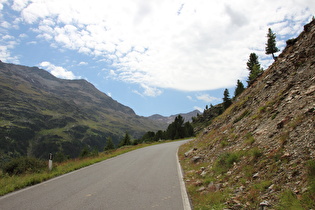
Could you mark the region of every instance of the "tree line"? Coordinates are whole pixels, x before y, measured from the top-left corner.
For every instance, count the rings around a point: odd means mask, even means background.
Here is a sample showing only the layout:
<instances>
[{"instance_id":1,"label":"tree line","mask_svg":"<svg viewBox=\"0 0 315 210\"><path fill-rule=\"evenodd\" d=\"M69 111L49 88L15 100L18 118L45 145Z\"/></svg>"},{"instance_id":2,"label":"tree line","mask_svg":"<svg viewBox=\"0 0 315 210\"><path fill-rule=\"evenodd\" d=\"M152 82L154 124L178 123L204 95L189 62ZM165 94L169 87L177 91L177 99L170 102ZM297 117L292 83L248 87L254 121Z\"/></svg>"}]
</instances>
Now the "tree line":
<instances>
[{"instance_id":1,"label":"tree line","mask_svg":"<svg viewBox=\"0 0 315 210\"><path fill-rule=\"evenodd\" d=\"M185 122L184 118L180 115L178 115L173 122L169 125L165 131L160 130L156 132L150 131L146 132L141 138L132 140L128 132L123 136L118 145L115 145L111 137L106 138L106 144L104 148L105 151L110 150L124 146L131 145L136 145L145 142L151 142L170 139L171 140L185 138L194 136L194 129L193 125L189 121ZM245 89L244 84L239 80L237 80L236 88L235 89L233 98L230 97L230 94L227 88L224 90L223 97L223 101L222 106L214 107L211 103L210 108L206 106L204 113L210 110L214 117L219 115L232 104L234 99L242 93ZM264 71L259 62L258 57L255 53L251 53L247 62L246 67L249 72L247 82L249 87ZM276 36L269 27L267 37L268 39L266 45L266 54L272 54L273 59L277 59L273 54L280 50L276 47ZM84 148L80 155L81 157L86 156L95 155L95 150L89 150L88 148ZM193 124L198 117L198 116L193 118Z\"/></svg>"},{"instance_id":2,"label":"tree line","mask_svg":"<svg viewBox=\"0 0 315 210\"><path fill-rule=\"evenodd\" d=\"M211 104L210 105L210 109L207 104L206 107L204 111L204 115L210 115L212 119L213 118L219 115L225 111L233 102L234 99L238 96L246 89L243 83L239 80L237 80L236 89L235 87L234 96L232 99L230 96L229 90L226 88L223 93L223 97L222 99L223 101L222 106L216 106L216 107ZM250 87L256 80L264 71L263 67L262 69L257 54L255 53L250 53L248 60L246 64L246 68L249 72L247 80L247 87ZM278 58L273 54L281 51L277 48L276 43L276 34L269 27L267 35L267 42L265 48L265 54L271 54L274 60ZM198 115L192 119L194 124L198 119L199 118L203 118Z\"/></svg>"},{"instance_id":3,"label":"tree line","mask_svg":"<svg viewBox=\"0 0 315 210\"><path fill-rule=\"evenodd\" d=\"M249 72L248 79L247 78L248 88L264 71L259 62L258 57L256 53L250 53L249 58L246 64L248 66L246 67ZM267 38L267 42L265 48L265 54L272 54L273 59L276 60L276 56L273 54L279 51L281 51L277 48L276 43L276 35L272 30L271 28L268 29ZM223 101L223 105L224 109L227 109L232 103L232 99L230 98L228 89L225 89L224 94ZM234 98L235 98L241 94L245 89L245 88L243 84L240 80L237 80L237 83L234 94Z\"/></svg>"}]
</instances>

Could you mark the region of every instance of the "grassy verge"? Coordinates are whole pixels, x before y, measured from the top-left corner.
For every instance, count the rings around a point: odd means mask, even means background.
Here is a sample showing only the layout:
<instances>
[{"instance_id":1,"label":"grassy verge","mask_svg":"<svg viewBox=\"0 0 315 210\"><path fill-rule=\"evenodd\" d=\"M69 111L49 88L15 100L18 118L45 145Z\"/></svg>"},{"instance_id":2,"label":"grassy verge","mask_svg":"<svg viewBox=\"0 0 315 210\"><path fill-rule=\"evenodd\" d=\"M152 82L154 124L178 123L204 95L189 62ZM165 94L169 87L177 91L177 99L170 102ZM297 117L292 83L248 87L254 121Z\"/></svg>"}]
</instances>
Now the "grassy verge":
<instances>
[{"instance_id":1,"label":"grassy verge","mask_svg":"<svg viewBox=\"0 0 315 210\"><path fill-rule=\"evenodd\" d=\"M214 190L210 193L205 193L201 191L202 188L209 185L209 184L214 183L213 188L215 188L216 181L217 175L224 171L226 171L230 164L239 157L234 154L228 154L225 156L221 156L217 162L213 163L213 166L217 172L216 174L208 174L205 176L200 175L202 171L201 168L209 166L209 162L203 162L196 164L191 164L191 158L185 158L184 153L193 148L193 142L190 142L183 145L179 148L179 158L182 168L184 172L184 177L188 194L191 201L194 209L206 210L207 209L223 209L226 207L224 204L230 192L227 190ZM221 179L225 178L221 175Z\"/></svg>"},{"instance_id":2,"label":"grassy verge","mask_svg":"<svg viewBox=\"0 0 315 210\"><path fill-rule=\"evenodd\" d=\"M32 173L20 175L16 175L10 176L8 174L4 174L0 170L0 196L1 196L19 189L21 189L47 180L70 172L93 164L114 157L134 150L153 145L161 143L161 142L155 142L157 143L141 144L134 146L127 146L110 151L103 152L98 154L98 156L92 157L88 157L83 159L81 158L69 160L65 162L59 163L54 163L52 171L48 171L48 164L47 166L47 170L37 173ZM170 141L164 141L163 143Z\"/></svg>"},{"instance_id":3,"label":"grassy verge","mask_svg":"<svg viewBox=\"0 0 315 210\"><path fill-rule=\"evenodd\" d=\"M182 145L179 149L179 158L182 168L188 194L194 209L198 209L202 210L209 209L258 209L261 202L265 200L270 201L271 207L269 208L282 210L291 209L297 210L301 209L313 209L315 205L315 160L312 159L302 164L305 166L297 170L295 165L291 165L293 174L299 173L304 174L297 181L303 183L303 187L294 189L288 179L288 173L277 174L283 168L288 168L288 160L283 157L283 150L266 155L261 148L254 146L249 147L245 150L224 150L217 142L217 149L222 151L211 156L213 150L207 154L210 156L204 156L198 161L194 161L194 157L204 154L201 149L203 144L209 143L208 149L212 145L207 141L201 141L204 139L200 138L195 141L191 141ZM244 139L245 146L252 145L252 135L248 135ZM192 148L196 148L199 152L189 154ZM269 170L262 170L267 166Z\"/></svg>"}]
</instances>

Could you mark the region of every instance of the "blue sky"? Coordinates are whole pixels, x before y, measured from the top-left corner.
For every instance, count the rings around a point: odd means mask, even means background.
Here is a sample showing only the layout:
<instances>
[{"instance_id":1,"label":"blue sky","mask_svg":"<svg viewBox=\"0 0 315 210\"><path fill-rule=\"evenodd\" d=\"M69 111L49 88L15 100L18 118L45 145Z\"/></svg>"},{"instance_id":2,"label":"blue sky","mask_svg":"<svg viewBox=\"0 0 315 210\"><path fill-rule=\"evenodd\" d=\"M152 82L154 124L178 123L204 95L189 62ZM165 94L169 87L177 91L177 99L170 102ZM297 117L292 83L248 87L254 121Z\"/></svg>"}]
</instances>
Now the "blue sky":
<instances>
[{"instance_id":1,"label":"blue sky","mask_svg":"<svg viewBox=\"0 0 315 210\"><path fill-rule=\"evenodd\" d=\"M50 72L57 77L67 79L86 79L103 92L119 102L132 108L138 115L149 116L154 114L169 115L189 112L195 109L203 110L206 105L221 103L224 89L229 88L231 98L238 78L246 85L247 72L246 63L251 52L256 52L264 69L272 63L271 55L264 54L267 30L271 27L277 36L277 45L282 50L287 39L296 37L303 29L303 25L309 22L315 13L315 2L311 0L280 0L276 1L266 0L257 1L245 0L234 1L222 0L218 1L200 0L117 0L113 1L99 0L0 0L0 61L30 66L37 66Z\"/></svg>"}]
</instances>

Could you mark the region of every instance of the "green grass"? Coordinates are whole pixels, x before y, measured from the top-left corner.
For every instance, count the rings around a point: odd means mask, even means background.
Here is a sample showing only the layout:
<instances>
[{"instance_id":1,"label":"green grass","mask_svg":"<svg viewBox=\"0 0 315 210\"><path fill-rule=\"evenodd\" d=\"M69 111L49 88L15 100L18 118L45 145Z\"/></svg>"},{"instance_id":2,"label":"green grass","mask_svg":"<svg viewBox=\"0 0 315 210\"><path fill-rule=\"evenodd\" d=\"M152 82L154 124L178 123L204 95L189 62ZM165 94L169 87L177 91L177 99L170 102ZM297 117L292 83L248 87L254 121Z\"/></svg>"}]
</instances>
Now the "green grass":
<instances>
[{"instance_id":1,"label":"green grass","mask_svg":"<svg viewBox=\"0 0 315 210\"><path fill-rule=\"evenodd\" d=\"M73 159L60 163L56 163L54 162L52 171L49 171L48 169L38 173L32 173L19 175L15 175L9 176L8 174L4 174L0 170L0 196L1 196L19 189L21 189L47 180L70 172L93 164L116 156L141 148L152 145L159 144L158 142L154 142L156 143L141 144L134 146L126 146L115 150L99 153L99 155L95 157L92 157ZM168 140L164 142L169 142Z\"/></svg>"},{"instance_id":2,"label":"green grass","mask_svg":"<svg viewBox=\"0 0 315 210\"><path fill-rule=\"evenodd\" d=\"M233 166L234 162L238 162L242 155L242 153L240 152L228 152L220 155L214 165L214 171L218 173L218 174L222 174L226 172Z\"/></svg>"},{"instance_id":3,"label":"green grass","mask_svg":"<svg viewBox=\"0 0 315 210\"><path fill-rule=\"evenodd\" d=\"M245 144L247 145L251 145L255 142L255 138L253 137L252 132L251 134L250 132L246 134L245 137Z\"/></svg>"},{"instance_id":4,"label":"green grass","mask_svg":"<svg viewBox=\"0 0 315 210\"><path fill-rule=\"evenodd\" d=\"M243 113L232 122L235 123L236 123L243 119L243 118L248 116L250 113L250 111L248 110L243 111L245 112L241 112Z\"/></svg>"},{"instance_id":5,"label":"green grass","mask_svg":"<svg viewBox=\"0 0 315 210\"><path fill-rule=\"evenodd\" d=\"M277 207L277 209L282 210L301 210L305 209L302 205L301 203L294 193L289 190L288 190L284 192L280 195L280 201Z\"/></svg>"},{"instance_id":6,"label":"green grass","mask_svg":"<svg viewBox=\"0 0 315 210\"><path fill-rule=\"evenodd\" d=\"M263 151L262 151L257 147L252 148L250 151L249 149L249 153L252 158L252 159L254 162L258 160L258 158L262 156L263 155Z\"/></svg>"},{"instance_id":7,"label":"green grass","mask_svg":"<svg viewBox=\"0 0 315 210\"><path fill-rule=\"evenodd\" d=\"M194 209L199 210L221 210L225 208L225 206L224 202L226 199L228 195L226 193L218 191L219 192L213 192L202 195L198 195L198 202L194 205Z\"/></svg>"}]
</instances>

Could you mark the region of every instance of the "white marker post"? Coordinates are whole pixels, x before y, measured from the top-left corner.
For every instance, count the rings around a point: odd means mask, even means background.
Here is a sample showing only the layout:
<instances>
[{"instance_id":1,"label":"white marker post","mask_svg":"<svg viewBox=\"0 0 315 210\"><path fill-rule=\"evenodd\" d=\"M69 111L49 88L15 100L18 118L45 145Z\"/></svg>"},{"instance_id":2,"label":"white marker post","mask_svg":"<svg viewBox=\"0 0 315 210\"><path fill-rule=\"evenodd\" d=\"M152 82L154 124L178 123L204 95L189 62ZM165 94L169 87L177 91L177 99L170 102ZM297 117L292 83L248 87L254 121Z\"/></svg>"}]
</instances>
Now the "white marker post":
<instances>
[{"instance_id":1,"label":"white marker post","mask_svg":"<svg viewBox=\"0 0 315 210\"><path fill-rule=\"evenodd\" d=\"M53 156L51 152L49 155L49 161L48 165L49 167L49 171L51 171L53 166L53 161L52 163Z\"/></svg>"}]
</instances>

